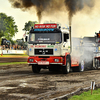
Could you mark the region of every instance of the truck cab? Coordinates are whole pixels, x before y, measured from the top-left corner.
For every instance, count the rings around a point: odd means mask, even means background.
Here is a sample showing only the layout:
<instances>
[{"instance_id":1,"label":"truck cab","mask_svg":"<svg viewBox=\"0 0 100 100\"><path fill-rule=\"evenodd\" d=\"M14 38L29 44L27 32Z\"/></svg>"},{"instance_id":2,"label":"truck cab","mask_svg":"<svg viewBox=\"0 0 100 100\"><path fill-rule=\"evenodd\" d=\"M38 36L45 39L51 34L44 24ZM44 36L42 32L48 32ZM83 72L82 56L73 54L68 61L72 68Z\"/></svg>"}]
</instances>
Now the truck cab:
<instances>
[{"instance_id":1,"label":"truck cab","mask_svg":"<svg viewBox=\"0 0 100 100\"><path fill-rule=\"evenodd\" d=\"M69 31L66 29L61 29L61 27L59 25L55 24L35 24L33 29L33 27L32 27L29 33L29 35L27 53L29 55L28 62L29 65L32 65L32 70L35 74L36 73L40 72L40 69L43 68L48 68L50 71L61 68L64 74L65 73L69 73L71 67L71 63L70 48L70 41L69 37L70 39Z\"/></svg>"}]
</instances>

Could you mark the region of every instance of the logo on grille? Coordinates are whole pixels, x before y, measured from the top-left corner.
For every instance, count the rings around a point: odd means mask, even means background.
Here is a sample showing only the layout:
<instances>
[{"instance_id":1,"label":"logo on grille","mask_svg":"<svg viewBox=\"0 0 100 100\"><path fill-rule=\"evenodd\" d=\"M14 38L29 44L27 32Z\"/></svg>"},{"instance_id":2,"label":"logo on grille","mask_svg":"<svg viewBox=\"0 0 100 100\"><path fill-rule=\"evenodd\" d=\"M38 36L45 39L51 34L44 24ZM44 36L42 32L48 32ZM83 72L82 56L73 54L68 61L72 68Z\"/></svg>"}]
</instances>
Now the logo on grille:
<instances>
[{"instance_id":1,"label":"logo on grille","mask_svg":"<svg viewBox=\"0 0 100 100\"><path fill-rule=\"evenodd\" d=\"M40 53L44 54L48 52L48 50L46 50L42 49L44 50L39 50Z\"/></svg>"},{"instance_id":2,"label":"logo on grille","mask_svg":"<svg viewBox=\"0 0 100 100\"><path fill-rule=\"evenodd\" d=\"M53 49L35 49L35 53L34 51L35 55L52 55L53 53Z\"/></svg>"}]
</instances>

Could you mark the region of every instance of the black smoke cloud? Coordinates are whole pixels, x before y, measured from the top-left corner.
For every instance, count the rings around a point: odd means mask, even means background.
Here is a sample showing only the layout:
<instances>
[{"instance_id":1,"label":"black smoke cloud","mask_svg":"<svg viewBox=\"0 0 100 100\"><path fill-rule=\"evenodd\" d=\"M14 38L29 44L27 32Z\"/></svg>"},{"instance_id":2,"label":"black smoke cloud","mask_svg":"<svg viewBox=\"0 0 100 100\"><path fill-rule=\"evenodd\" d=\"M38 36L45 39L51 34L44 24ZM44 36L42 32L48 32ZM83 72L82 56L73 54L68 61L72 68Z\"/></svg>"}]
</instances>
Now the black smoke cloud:
<instances>
[{"instance_id":1,"label":"black smoke cloud","mask_svg":"<svg viewBox=\"0 0 100 100\"><path fill-rule=\"evenodd\" d=\"M94 0L65 0L65 4L66 8L69 13L69 23L71 26L71 21L74 14L76 14L76 12L81 11L83 8L84 10L85 5L86 6L90 8L94 6Z\"/></svg>"},{"instance_id":2,"label":"black smoke cloud","mask_svg":"<svg viewBox=\"0 0 100 100\"><path fill-rule=\"evenodd\" d=\"M28 8L28 10L32 7L34 7L36 9L39 22L41 21L42 13L43 11L47 13L48 13L61 10L61 9L63 6L61 1L59 0L9 0L9 1L12 5L14 8L19 8L23 10L24 11L26 11Z\"/></svg>"},{"instance_id":3,"label":"black smoke cloud","mask_svg":"<svg viewBox=\"0 0 100 100\"><path fill-rule=\"evenodd\" d=\"M65 9L63 9L64 5L66 7L66 12L68 12L69 16L69 21L71 25L71 21L74 14L76 14L76 12L81 11L85 6L92 7L94 6L94 0L9 0L9 1L12 5L14 8L19 8L23 10L23 11L27 11L25 10L32 8L30 7L34 7L36 9L39 22L41 21L42 13L42 12L49 13L60 11L65 11Z\"/></svg>"},{"instance_id":4,"label":"black smoke cloud","mask_svg":"<svg viewBox=\"0 0 100 100\"><path fill-rule=\"evenodd\" d=\"M53 1L51 0L31 0L31 1L36 8L37 12L37 15L40 23L41 20L42 14L42 12L48 10L46 9L50 9L50 5L49 4Z\"/></svg>"}]
</instances>

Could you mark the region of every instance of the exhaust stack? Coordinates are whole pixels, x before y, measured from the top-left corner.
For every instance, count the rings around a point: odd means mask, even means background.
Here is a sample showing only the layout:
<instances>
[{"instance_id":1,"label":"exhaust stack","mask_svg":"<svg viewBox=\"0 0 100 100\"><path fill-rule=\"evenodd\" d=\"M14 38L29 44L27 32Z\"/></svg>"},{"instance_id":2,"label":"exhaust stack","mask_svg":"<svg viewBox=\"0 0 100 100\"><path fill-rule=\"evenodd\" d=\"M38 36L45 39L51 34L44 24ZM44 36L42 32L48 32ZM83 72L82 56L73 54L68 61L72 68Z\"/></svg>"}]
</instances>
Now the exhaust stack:
<instances>
[{"instance_id":1,"label":"exhaust stack","mask_svg":"<svg viewBox=\"0 0 100 100\"><path fill-rule=\"evenodd\" d=\"M69 25L69 29L70 41L70 54L72 51L72 42L71 31L71 25Z\"/></svg>"}]
</instances>

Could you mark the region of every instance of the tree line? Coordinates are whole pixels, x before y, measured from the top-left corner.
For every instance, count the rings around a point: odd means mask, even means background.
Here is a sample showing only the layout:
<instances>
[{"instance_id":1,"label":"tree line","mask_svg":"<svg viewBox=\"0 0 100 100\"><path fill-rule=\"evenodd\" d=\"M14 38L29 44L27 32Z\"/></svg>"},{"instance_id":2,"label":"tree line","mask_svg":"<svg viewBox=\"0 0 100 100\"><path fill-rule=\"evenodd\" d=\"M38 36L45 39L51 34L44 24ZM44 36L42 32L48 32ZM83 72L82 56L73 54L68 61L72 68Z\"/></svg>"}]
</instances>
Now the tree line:
<instances>
[{"instance_id":1,"label":"tree line","mask_svg":"<svg viewBox=\"0 0 100 100\"><path fill-rule=\"evenodd\" d=\"M17 34L18 30L18 26L16 25L13 17L12 16L8 16L4 13L0 13L0 45L1 43L1 39L4 38L5 38L13 43L14 41L13 42L12 37L16 36L14 35ZM30 21L26 22L23 29L21 29L28 33L32 26L33 27L35 26L33 25L39 22L36 21Z\"/></svg>"}]
</instances>

